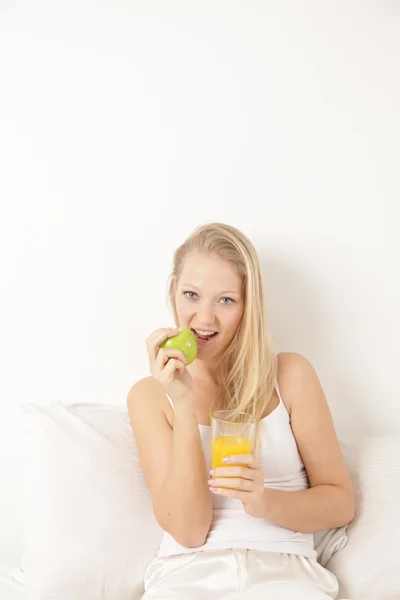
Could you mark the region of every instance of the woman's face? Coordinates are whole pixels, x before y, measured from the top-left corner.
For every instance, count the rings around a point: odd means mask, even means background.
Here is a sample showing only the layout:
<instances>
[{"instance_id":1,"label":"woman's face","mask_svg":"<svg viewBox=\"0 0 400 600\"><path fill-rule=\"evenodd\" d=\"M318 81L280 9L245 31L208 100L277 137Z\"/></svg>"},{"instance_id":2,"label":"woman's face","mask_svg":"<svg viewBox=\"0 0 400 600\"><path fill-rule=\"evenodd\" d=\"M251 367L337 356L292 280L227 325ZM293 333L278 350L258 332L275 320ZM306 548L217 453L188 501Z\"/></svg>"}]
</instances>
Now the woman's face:
<instances>
[{"instance_id":1,"label":"woman's face","mask_svg":"<svg viewBox=\"0 0 400 600\"><path fill-rule=\"evenodd\" d=\"M232 264L211 253L200 253L196 252L186 257L180 278L175 284L175 298L179 327L194 330L198 344L198 359L207 360L220 354L229 344L233 338L240 324L244 310L244 302L241 278ZM216 332L214 336L201 335ZM203 341L203 337L209 338Z\"/></svg>"}]
</instances>

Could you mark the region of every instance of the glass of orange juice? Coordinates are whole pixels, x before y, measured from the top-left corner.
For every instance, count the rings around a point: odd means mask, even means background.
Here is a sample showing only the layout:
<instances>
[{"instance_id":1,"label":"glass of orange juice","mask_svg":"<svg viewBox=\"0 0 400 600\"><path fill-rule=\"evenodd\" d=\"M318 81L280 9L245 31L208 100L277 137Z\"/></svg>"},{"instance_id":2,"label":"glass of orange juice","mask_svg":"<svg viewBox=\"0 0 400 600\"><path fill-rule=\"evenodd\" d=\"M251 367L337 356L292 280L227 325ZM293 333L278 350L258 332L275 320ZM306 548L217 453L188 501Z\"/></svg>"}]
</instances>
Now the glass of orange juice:
<instances>
[{"instance_id":1,"label":"glass of orange juice","mask_svg":"<svg viewBox=\"0 0 400 600\"><path fill-rule=\"evenodd\" d=\"M248 454L254 454L255 450L255 446L257 422L249 413L237 412L230 410L218 410L212 415L211 422L211 469L228 465L222 460L229 455Z\"/></svg>"}]
</instances>

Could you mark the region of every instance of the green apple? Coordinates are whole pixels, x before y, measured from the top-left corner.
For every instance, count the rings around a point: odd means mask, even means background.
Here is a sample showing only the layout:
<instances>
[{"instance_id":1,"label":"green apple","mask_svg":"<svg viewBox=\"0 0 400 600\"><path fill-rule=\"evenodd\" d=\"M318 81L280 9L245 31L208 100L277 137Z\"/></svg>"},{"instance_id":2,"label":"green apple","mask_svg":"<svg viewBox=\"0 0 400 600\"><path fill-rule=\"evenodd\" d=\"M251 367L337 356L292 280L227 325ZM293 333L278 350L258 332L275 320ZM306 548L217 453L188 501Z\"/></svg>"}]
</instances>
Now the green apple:
<instances>
[{"instance_id":1,"label":"green apple","mask_svg":"<svg viewBox=\"0 0 400 600\"><path fill-rule=\"evenodd\" d=\"M182 328L177 335L166 339L161 345L161 347L178 349L182 352L187 360L186 366L192 363L195 359L197 355L198 350L197 341L195 336L191 330L186 328Z\"/></svg>"}]
</instances>

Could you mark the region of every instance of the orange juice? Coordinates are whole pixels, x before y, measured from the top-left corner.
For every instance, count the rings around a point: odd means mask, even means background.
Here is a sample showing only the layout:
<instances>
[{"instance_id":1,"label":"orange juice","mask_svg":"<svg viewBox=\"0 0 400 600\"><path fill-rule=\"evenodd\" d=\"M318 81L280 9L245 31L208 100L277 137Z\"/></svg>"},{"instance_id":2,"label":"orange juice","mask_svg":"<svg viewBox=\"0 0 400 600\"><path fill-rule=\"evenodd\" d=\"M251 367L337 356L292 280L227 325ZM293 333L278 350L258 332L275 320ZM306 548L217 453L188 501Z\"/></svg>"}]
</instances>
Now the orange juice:
<instances>
[{"instance_id":1,"label":"orange juice","mask_svg":"<svg viewBox=\"0 0 400 600\"><path fill-rule=\"evenodd\" d=\"M224 466L229 466L230 463L224 463L222 459L227 456L231 455L246 454L251 454L253 451L253 443L247 438L242 436L228 435L220 436L212 440L211 445L211 455L212 469Z\"/></svg>"}]
</instances>

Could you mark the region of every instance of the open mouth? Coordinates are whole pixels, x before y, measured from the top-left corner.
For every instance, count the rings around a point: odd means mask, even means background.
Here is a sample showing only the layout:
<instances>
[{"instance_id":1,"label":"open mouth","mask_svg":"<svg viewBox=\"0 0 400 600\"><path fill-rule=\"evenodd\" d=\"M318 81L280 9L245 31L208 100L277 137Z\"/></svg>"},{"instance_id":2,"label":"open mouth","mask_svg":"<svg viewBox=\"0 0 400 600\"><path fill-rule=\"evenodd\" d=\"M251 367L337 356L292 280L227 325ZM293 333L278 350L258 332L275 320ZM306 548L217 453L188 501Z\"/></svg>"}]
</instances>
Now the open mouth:
<instances>
[{"instance_id":1,"label":"open mouth","mask_svg":"<svg viewBox=\"0 0 400 600\"><path fill-rule=\"evenodd\" d=\"M192 328L191 330L195 335L197 340L201 342L207 342L211 340L217 336L219 332L215 332L208 335L200 334L199 332Z\"/></svg>"}]
</instances>

